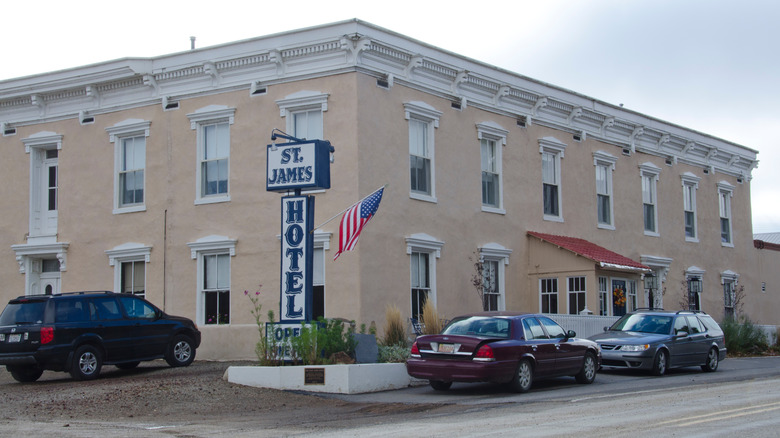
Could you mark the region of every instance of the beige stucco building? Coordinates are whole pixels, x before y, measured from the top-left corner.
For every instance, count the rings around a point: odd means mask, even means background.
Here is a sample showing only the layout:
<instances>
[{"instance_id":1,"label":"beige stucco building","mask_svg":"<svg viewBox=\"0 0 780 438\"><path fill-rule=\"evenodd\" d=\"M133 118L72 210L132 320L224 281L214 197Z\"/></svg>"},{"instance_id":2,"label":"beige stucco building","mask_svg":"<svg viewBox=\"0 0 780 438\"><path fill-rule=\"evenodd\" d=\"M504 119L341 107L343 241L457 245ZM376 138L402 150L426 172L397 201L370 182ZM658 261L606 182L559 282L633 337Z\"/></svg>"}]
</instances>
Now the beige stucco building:
<instances>
[{"instance_id":1,"label":"beige stucco building","mask_svg":"<svg viewBox=\"0 0 780 438\"><path fill-rule=\"evenodd\" d=\"M720 319L730 310L731 289L741 291L744 312L762 324L778 324L773 263L753 245L750 205L751 172L758 162L755 150L451 53L358 20L353 20L149 59L130 58L0 82L2 213L0 224L2 300L25 294L95 289L138 293L170 313L194 318L204 335L199 358L252 358L257 332L244 291L259 291L264 310L279 310L280 234L280 194L265 191L266 146L275 127L299 138L324 138L335 146L330 190L316 192L316 215L314 275L316 313L383 327L385 307L395 304L406 318L416 315L423 300L432 298L445 318L483 308L473 282L475 260L482 262L487 288L483 304L492 309L614 315L649 305L680 308L681 300ZM332 260L338 245L338 220L323 222L385 184L381 207L364 231L355 250ZM657 290L645 290L645 275L660 280ZM606 255L614 254L633 263L616 263ZM561 236L582 246L564 246Z\"/></svg>"}]
</instances>

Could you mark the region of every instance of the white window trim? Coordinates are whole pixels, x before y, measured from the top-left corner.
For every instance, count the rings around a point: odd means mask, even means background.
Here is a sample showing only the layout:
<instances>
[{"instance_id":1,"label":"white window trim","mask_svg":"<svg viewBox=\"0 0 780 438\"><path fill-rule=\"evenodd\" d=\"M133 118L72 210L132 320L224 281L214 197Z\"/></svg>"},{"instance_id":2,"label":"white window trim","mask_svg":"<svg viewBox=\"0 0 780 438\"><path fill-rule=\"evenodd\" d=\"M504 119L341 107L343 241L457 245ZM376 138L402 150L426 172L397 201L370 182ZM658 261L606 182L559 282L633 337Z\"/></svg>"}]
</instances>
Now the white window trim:
<instances>
[{"instance_id":1,"label":"white window trim","mask_svg":"<svg viewBox=\"0 0 780 438\"><path fill-rule=\"evenodd\" d=\"M201 176L201 158L203 150L202 127L206 125L226 122L230 125L234 125L235 112L235 108L231 108L224 105L210 105L199 109L192 113L187 115L191 123L191 129L196 131L197 135L196 146L196 158L195 199L194 204L196 205L226 202L231 201L230 190L230 155L228 158L228 193L222 195L218 195L203 197L201 192L202 188Z\"/></svg>"},{"instance_id":2,"label":"white window trim","mask_svg":"<svg viewBox=\"0 0 780 438\"><path fill-rule=\"evenodd\" d=\"M653 181L653 185L655 197L654 210L654 222L656 229L655 231L650 231L644 230L644 209L643 212L643 224L644 236L660 237L658 218L658 188L657 184L662 169L650 162L647 162L639 165L640 171L640 178L648 177Z\"/></svg>"},{"instance_id":3,"label":"white window trim","mask_svg":"<svg viewBox=\"0 0 780 438\"><path fill-rule=\"evenodd\" d=\"M287 96L284 98L275 101L279 108L280 112L280 116L286 119L285 131L293 136L294 128L294 119L293 114L304 111L319 110L323 113L327 111L329 94L316 91L312 91L304 90ZM322 129L324 138L324 116Z\"/></svg>"},{"instance_id":4,"label":"white window trim","mask_svg":"<svg viewBox=\"0 0 780 438\"><path fill-rule=\"evenodd\" d=\"M614 212L614 190L612 174L615 169L615 165L618 159L615 156L600 150L593 153L593 159L594 167L603 166L607 167L607 187L609 199L609 211L611 223L607 224L598 222L598 213L597 216L597 227L600 229L615 230L615 224L616 220Z\"/></svg>"},{"instance_id":5,"label":"white window trim","mask_svg":"<svg viewBox=\"0 0 780 438\"><path fill-rule=\"evenodd\" d=\"M487 261L498 261L498 277L499 281L497 286L499 295L498 302L498 310L506 310L506 289L505 282L506 284L505 268L509 263L510 256L513 251L497 243L488 243L478 248L480 263Z\"/></svg>"},{"instance_id":6,"label":"white window trim","mask_svg":"<svg viewBox=\"0 0 780 438\"><path fill-rule=\"evenodd\" d=\"M697 197L698 183L702 179L689 172L685 172L681 177L683 192L683 196L685 196L686 187L692 187L692 206L694 217L694 237L685 236L685 240L688 242L699 242L698 236L699 235L697 204Z\"/></svg>"},{"instance_id":7,"label":"white window trim","mask_svg":"<svg viewBox=\"0 0 780 438\"><path fill-rule=\"evenodd\" d=\"M496 123L491 121L488 121L476 124L478 140L480 140L480 144L483 139L495 141L499 147L496 148L496 156L498 179L498 207L485 206L483 203L481 207L483 212L502 214L506 214L503 199L503 147L506 146L506 139L509 132Z\"/></svg>"},{"instance_id":8,"label":"white window trim","mask_svg":"<svg viewBox=\"0 0 780 438\"><path fill-rule=\"evenodd\" d=\"M733 222L733 209L731 203L731 198L733 198L733 192L736 187L725 181L721 181L717 183L718 192L718 196L726 196L728 201L728 206L729 232L730 242L721 242L722 247L734 247ZM720 221L720 210L718 216ZM720 205L720 198L718 202Z\"/></svg>"},{"instance_id":9,"label":"white window trim","mask_svg":"<svg viewBox=\"0 0 780 438\"><path fill-rule=\"evenodd\" d=\"M205 296L203 292L203 255L227 254L231 257L236 256L235 247L237 240L218 235L210 235L197 240L197 241L187 243L191 251L191 259L196 260L197 279L196 316L196 320L197 324L205 326L204 316L205 302ZM216 324L215 327L225 326L229 326L233 324L233 314L232 309L234 302L231 298L230 303L230 312L231 318L229 324ZM231 279L230 284L232 296L233 289L232 266L231 267Z\"/></svg>"},{"instance_id":10,"label":"white window trim","mask_svg":"<svg viewBox=\"0 0 780 438\"><path fill-rule=\"evenodd\" d=\"M119 180L119 176L121 161L121 144L123 139L130 137L136 137L140 136L149 137L151 121L136 119L127 119L105 129L109 135L109 140L114 146L114 199L113 214L118 214L142 211L146 211L146 197L147 193L146 176L147 175L146 162L144 164L144 202L140 204L126 207L120 207Z\"/></svg>"},{"instance_id":11,"label":"white window trim","mask_svg":"<svg viewBox=\"0 0 780 438\"><path fill-rule=\"evenodd\" d=\"M707 271L697 266L692 266L685 270L685 280L686 288L689 281L694 278L698 278L701 282L702 286L702 290L698 292L699 310L704 312L704 303L702 299L703 295L704 287L704 275ZM687 292L690 293L690 291Z\"/></svg>"},{"instance_id":12,"label":"white window trim","mask_svg":"<svg viewBox=\"0 0 780 438\"><path fill-rule=\"evenodd\" d=\"M430 294L428 298L433 300L434 305L437 305L436 278L436 259L441 258L441 250L445 242L438 240L432 236L424 233L417 233L405 238L407 247L406 251L407 255L411 256L413 252L427 253L434 256L429 258L429 260ZM412 281L411 264L410 263L409 284L411 287ZM411 301L411 296L408 297Z\"/></svg>"},{"instance_id":13,"label":"white window trim","mask_svg":"<svg viewBox=\"0 0 780 438\"><path fill-rule=\"evenodd\" d=\"M539 308L538 313L545 315L555 315L560 314L560 282L558 277L542 277L538 279L538 284ZM552 293L543 293L542 288L542 282L546 280L555 280L556 289L555 294L557 298L556 301L556 313L543 313L543 299L544 295L552 295Z\"/></svg>"},{"instance_id":14,"label":"white window trim","mask_svg":"<svg viewBox=\"0 0 780 438\"><path fill-rule=\"evenodd\" d=\"M40 199L42 188L42 164L46 161L45 154L47 150L62 150L63 135L48 131L42 131L22 139L26 153L30 155L28 213L28 235L27 240L28 244L48 244L56 242L56 233L51 234L41 228L44 213L40 207Z\"/></svg>"},{"instance_id":15,"label":"white window trim","mask_svg":"<svg viewBox=\"0 0 780 438\"><path fill-rule=\"evenodd\" d=\"M547 152L553 154L555 157L555 169L558 179L557 183L558 191L558 216L544 214L543 219L547 221L560 222L564 222L563 215L563 204L562 200L563 196L562 184L561 161L565 155L566 144L553 137L545 137L539 139L539 150L540 154Z\"/></svg>"},{"instance_id":16,"label":"white window trim","mask_svg":"<svg viewBox=\"0 0 780 438\"><path fill-rule=\"evenodd\" d=\"M431 170L430 179L430 195L415 193L410 190L409 198L428 202L437 203L435 177L436 172L435 159L435 131L439 126L439 119L443 113L425 102L416 101L404 102L405 116L405 120L416 119L428 123L428 144L431 164L430 165Z\"/></svg>"},{"instance_id":17,"label":"white window trim","mask_svg":"<svg viewBox=\"0 0 780 438\"><path fill-rule=\"evenodd\" d=\"M150 264L150 255L152 246L147 246L140 243L130 242L118 246L104 252L109 256L109 266L114 267L114 292L121 292L121 279L122 271L121 267L122 263L129 262L143 261ZM146 282L146 271L144 277Z\"/></svg>"}]
</instances>

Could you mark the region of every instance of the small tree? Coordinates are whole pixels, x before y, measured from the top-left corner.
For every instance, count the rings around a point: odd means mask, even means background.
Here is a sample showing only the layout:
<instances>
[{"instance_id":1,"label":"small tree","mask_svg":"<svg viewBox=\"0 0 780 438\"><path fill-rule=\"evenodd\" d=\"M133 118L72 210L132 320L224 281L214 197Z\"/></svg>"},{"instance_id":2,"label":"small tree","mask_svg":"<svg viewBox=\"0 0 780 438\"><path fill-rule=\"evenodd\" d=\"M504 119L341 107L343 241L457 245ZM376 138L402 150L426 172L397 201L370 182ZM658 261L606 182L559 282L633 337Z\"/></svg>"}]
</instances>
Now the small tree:
<instances>
[{"instance_id":1,"label":"small tree","mask_svg":"<svg viewBox=\"0 0 780 438\"><path fill-rule=\"evenodd\" d=\"M471 282L475 289L480 300L483 312L488 310L488 302L485 295L486 290L494 290L493 285L487 283L488 279L485 278L485 269L480 256L476 250L469 258L469 261L473 263L474 272L471 277ZM488 281L493 281L492 279Z\"/></svg>"}]
</instances>

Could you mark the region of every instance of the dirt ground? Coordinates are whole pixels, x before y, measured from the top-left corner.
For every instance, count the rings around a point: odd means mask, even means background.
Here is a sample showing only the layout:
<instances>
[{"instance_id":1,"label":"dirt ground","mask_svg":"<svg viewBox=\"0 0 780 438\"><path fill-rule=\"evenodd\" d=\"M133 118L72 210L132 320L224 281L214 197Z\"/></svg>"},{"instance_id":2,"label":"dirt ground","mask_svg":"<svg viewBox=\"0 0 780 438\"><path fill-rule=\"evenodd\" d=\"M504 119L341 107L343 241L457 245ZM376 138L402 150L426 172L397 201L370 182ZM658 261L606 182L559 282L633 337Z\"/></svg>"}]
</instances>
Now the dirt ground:
<instances>
[{"instance_id":1,"label":"dirt ground","mask_svg":"<svg viewBox=\"0 0 780 438\"><path fill-rule=\"evenodd\" d=\"M68 373L46 371L39 381L27 384L17 383L8 372L0 367L0 426L5 423L5 430L19 420L47 423L61 427L68 427L73 423L157 423L161 421L190 424L245 423L268 429L281 428L290 424L313 431L335 427L356 426L373 423L382 417L381 422L385 422L394 415L421 415L444 406L397 403L355 403L333 397L250 387L230 383L222 379L224 372L230 365L250 365L250 362L215 362L197 361L185 368L171 368L161 360L142 364L134 370L120 370L112 366L106 366L97 380L82 382L71 380Z\"/></svg>"}]
</instances>

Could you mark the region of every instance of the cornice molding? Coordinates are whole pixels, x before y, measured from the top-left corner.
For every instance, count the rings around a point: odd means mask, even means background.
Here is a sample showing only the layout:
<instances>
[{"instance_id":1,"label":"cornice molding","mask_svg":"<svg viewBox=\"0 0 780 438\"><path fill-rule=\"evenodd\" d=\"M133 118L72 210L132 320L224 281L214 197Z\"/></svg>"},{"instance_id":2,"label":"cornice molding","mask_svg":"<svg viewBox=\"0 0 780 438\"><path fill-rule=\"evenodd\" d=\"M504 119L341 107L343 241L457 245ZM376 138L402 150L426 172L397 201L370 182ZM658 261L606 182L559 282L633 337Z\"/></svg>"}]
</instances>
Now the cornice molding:
<instances>
[{"instance_id":1,"label":"cornice molding","mask_svg":"<svg viewBox=\"0 0 780 438\"><path fill-rule=\"evenodd\" d=\"M601 101L449 52L359 20L341 22L147 59L128 58L77 68L0 82L0 121L20 126L75 117L83 110L93 115L162 102L163 98L178 99L237 90L248 90L259 83L264 86L356 71L381 78L393 78L394 85L403 85L496 114L525 118L527 122L581 135L623 148L656 156L749 180L758 163L755 150Z\"/></svg>"}]
</instances>

